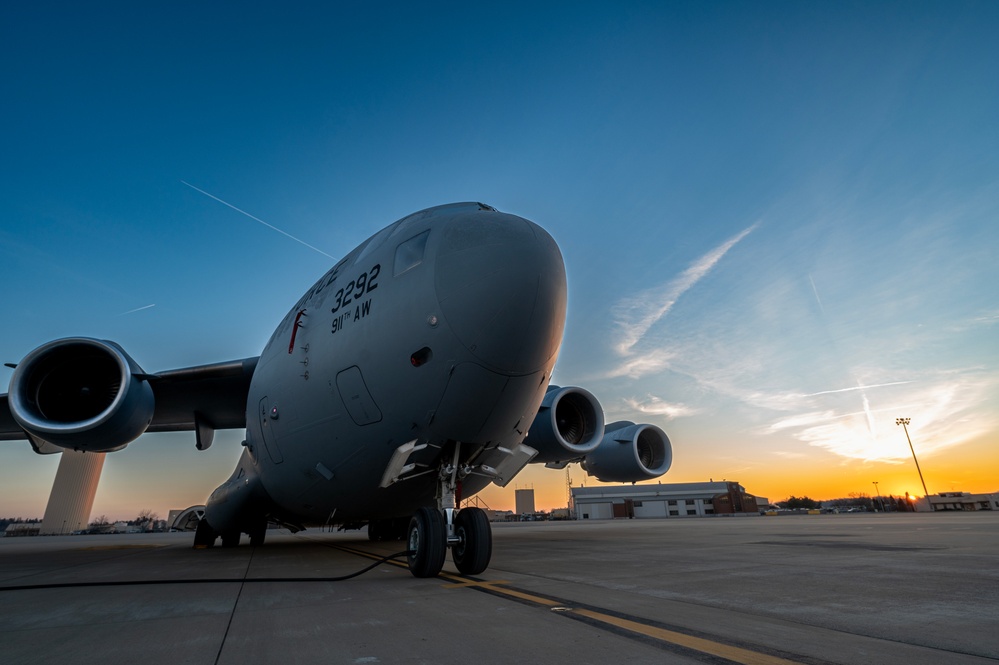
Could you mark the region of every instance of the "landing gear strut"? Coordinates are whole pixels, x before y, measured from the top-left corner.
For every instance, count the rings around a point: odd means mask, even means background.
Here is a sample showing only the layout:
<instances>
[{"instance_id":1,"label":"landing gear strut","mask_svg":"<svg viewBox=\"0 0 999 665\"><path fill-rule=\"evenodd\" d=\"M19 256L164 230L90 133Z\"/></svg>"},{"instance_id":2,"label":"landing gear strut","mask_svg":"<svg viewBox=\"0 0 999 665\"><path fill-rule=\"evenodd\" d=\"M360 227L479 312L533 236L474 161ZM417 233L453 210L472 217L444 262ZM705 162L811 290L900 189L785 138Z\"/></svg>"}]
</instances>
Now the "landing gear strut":
<instances>
[{"instance_id":1,"label":"landing gear strut","mask_svg":"<svg viewBox=\"0 0 999 665\"><path fill-rule=\"evenodd\" d=\"M408 561L412 574L417 577L436 577L442 569L448 547L452 548L452 558L455 565L462 574L473 575L483 572L487 568L491 558L492 544L491 529L486 514L480 508L470 507L456 510L456 492L460 481L472 471L469 465L459 465L459 445L456 442L452 464L442 464L439 473L438 508L421 507L410 521L407 538L409 552Z\"/></svg>"}]
</instances>

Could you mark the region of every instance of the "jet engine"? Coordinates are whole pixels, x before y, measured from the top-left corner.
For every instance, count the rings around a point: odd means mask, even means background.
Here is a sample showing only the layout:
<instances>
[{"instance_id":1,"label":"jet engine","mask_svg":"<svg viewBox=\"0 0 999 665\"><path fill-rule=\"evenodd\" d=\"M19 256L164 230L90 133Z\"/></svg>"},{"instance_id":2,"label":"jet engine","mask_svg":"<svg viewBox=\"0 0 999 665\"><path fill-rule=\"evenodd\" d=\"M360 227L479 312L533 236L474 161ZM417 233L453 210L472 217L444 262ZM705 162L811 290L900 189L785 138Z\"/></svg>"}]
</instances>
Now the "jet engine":
<instances>
[{"instance_id":1,"label":"jet engine","mask_svg":"<svg viewBox=\"0 0 999 665\"><path fill-rule=\"evenodd\" d=\"M35 441L80 451L109 452L123 448L145 431L151 422L154 410L154 396L146 374L118 345L111 342L87 338L66 338L48 343L32 351L17 365L11 380L8 400L12 417Z\"/></svg>"},{"instance_id":2,"label":"jet engine","mask_svg":"<svg viewBox=\"0 0 999 665\"><path fill-rule=\"evenodd\" d=\"M637 424L627 421L618 421L607 426L603 439L595 450L587 454L582 466L589 474L604 482L635 482L659 477L669 470L672 460L671 444L667 435L661 428L650 424Z\"/></svg>"},{"instance_id":3,"label":"jet engine","mask_svg":"<svg viewBox=\"0 0 999 665\"><path fill-rule=\"evenodd\" d=\"M525 443L539 452L531 462L557 463L577 460L596 449L600 445L604 426L603 411L597 399L586 390L576 387L549 386L540 408L529 430Z\"/></svg>"}]
</instances>

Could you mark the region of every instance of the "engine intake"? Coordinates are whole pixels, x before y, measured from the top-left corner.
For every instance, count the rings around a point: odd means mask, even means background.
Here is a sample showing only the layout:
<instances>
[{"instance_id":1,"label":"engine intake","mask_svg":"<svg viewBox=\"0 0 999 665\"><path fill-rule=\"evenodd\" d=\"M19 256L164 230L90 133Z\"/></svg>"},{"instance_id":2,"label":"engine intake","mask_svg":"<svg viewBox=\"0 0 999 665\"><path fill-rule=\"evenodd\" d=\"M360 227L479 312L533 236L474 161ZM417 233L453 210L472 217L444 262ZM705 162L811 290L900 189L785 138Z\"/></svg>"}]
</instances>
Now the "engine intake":
<instances>
[{"instance_id":1,"label":"engine intake","mask_svg":"<svg viewBox=\"0 0 999 665\"><path fill-rule=\"evenodd\" d=\"M123 448L145 431L152 419L154 408L153 391L140 367L118 345L111 342L87 338L67 338L47 343L28 354L18 365L12 377L8 399L11 414L21 427L34 439L61 447L84 451L109 452Z\"/></svg>"},{"instance_id":2,"label":"engine intake","mask_svg":"<svg viewBox=\"0 0 999 665\"><path fill-rule=\"evenodd\" d=\"M650 424L637 424L627 421L618 421L607 426L603 439L594 451L586 455L583 465L588 474L604 482L636 482L661 476L669 470L672 460L672 450L669 438L661 428Z\"/></svg>"},{"instance_id":3,"label":"engine intake","mask_svg":"<svg viewBox=\"0 0 999 665\"><path fill-rule=\"evenodd\" d=\"M555 463L577 460L594 450L600 445L604 426L603 410L596 398L586 390L576 387L549 386L540 408L530 428L525 443L538 451L538 455L533 458L533 462Z\"/></svg>"}]
</instances>

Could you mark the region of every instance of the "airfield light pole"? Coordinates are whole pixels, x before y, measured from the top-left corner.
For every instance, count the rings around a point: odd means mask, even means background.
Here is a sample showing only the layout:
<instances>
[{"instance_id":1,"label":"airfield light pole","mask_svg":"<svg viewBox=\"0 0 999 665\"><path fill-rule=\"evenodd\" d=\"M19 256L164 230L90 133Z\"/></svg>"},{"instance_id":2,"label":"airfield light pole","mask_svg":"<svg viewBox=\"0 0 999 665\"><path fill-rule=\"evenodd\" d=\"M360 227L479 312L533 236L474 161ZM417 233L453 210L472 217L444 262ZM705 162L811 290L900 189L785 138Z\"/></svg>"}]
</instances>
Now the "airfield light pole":
<instances>
[{"instance_id":1,"label":"airfield light pole","mask_svg":"<svg viewBox=\"0 0 999 665\"><path fill-rule=\"evenodd\" d=\"M910 424L910 418L896 418L896 425L900 425L903 426L909 446L913 456L922 485L924 489L924 495L926 498L928 507L931 513L933 510L928 491L925 484L918 461L907 430L907 425Z\"/></svg>"},{"instance_id":2,"label":"airfield light pole","mask_svg":"<svg viewBox=\"0 0 999 665\"><path fill-rule=\"evenodd\" d=\"M880 504L882 512L885 512L885 505L881 497L878 486L879 482L877 481L872 481L872 484L875 486L879 504Z\"/></svg>"}]
</instances>

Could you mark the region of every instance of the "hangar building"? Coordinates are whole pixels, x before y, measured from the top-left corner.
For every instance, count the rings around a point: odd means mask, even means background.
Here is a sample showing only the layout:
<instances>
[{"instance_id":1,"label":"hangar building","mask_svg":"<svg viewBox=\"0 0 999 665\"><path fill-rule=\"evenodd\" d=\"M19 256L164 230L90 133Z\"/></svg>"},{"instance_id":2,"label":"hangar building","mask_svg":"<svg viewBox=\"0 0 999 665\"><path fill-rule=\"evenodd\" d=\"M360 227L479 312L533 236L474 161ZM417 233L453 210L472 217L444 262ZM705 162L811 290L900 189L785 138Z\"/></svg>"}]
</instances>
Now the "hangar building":
<instances>
[{"instance_id":1,"label":"hangar building","mask_svg":"<svg viewBox=\"0 0 999 665\"><path fill-rule=\"evenodd\" d=\"M589 487L575 487L571 489L577 519L649 518L682 517L717 515L759 515L757 497L746 492L744 487L736 482L717 482L627 485L605 485Z\"/></svg>"},{"instance_id":2,"label":"hangar building","mask_svg":"<svg viewBox=\"0 0 999 665\"><path fill-rule=\"evenodd\" d=\"M938 494L929 496L930 505L933 511L965 511L988 510L999 510L999 493L991 494L973 494L965 492L943 492Z\"/></svg>"}]
</instances>

